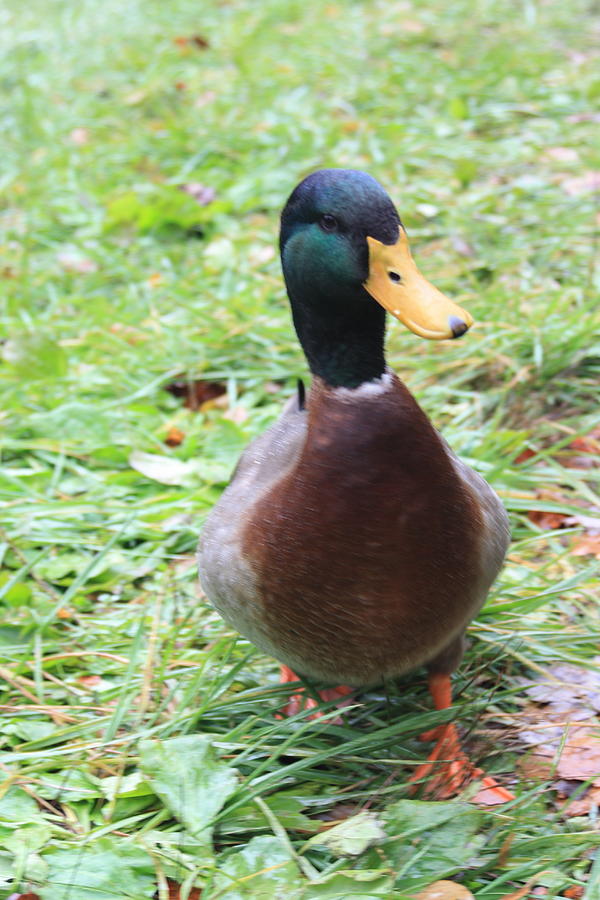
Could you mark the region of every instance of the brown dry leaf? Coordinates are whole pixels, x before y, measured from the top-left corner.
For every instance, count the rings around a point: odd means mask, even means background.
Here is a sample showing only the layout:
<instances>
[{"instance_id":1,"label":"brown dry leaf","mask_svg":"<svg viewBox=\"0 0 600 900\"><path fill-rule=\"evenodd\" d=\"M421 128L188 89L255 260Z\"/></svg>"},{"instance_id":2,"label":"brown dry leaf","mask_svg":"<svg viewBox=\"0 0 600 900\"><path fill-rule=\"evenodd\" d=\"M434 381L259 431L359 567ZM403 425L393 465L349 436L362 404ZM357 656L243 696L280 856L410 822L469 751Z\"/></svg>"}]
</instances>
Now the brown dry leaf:
<instances>
[{"instance_id":1,"label":"brown dry leaf","mask_svg":"<svg viewBox=\"0 0 600 900\"><path fill-rule=\"evenodd\" d=\"M346 803L342 802L337 804L328 810L323 811L321 814L316 816L320 820L334 824L342 821L356 814L361 811L361 806L358 804L348 802Z\"/></svg>"},{"instance_id":2,"label":"brown dry leaf","mask_svg":"<svg viewBox=\"0 0 600 900\"><path fill-rule=\"evenodd\" d=\"M557 458L563 466L573 468L592 468L600 466L600 426L587 435L578 437L573 440L564 451L559 454Z\"/></svg>"},{"instance_id":3,"label":"brown dry leaf","mask_svg":"<svg viewBox=\"0 0 600 900\"><path fill-rule=\"evenodd\" d=\"M564 808L564 814L569 817L573 817L587 815L593 805L600 806L600 787L592 786L585 794L572 801L567 798ZM579 783L575 783L576 787L580 787Z\"/></svg>"},{"instance_id":4,"label":"brown dry leaf","mask_svg":"<svg viewBox=\"0 0 600 900\"><path fill-rule=\"evenodd\" d=\"M581 885L573 885L566 889L562 892L564 897L568 898L568 900L579 900L584 897L585 888Z\"/></svg>"},{"instance_id":5,"label":"brown dry leaf","mask_svg":"<svg viewBox=\"0 0 600 900\"><path fill-rule=\"evenodd\" d=\"M248 419L248 410L241 406L237 406L228 410L223 414L223 418L231 421L237 424L241 424Z\"/></svg>"},{"instance_id":6,"label":"brown dry leaf","mask_svg":"<svg viewBox=\"0 0 600 900\"><path fill-rule=\"evenodd\" d=\"M521 888L508 894L502 896L499 900L520 900L526 896L542 875L546 874L545 872L541 872L532 878Z\"/></svg>"},{"instance_id":7,"label":"brown dry leaf","mask_svg":"<svg viewBox=\"0 0 600 900\"><path fill-rule=\"evenodd\" d=\"M213 400L226 394L226 386L219 382L209 381L199 379L187 381L184 377L180 377L165 386L164 389L177 398L182 399L184 406L193 411L197 411L207 402Z\"/></svg>"},{"instance_id":8,"label":"brown dry leaf","mask_svg":"<svg viewBox=\"0 0 600 900\"><path fill-rule=\"evenodd\" d=\"M116 334L124 338L127 343L133 346L149 339L149 335L142 333L132 326L126 325L119 322L115 322L110 325L109 330L112 334Z\"/></svg>"},{"instance_id":9,"label":"brown dry leaf","mask_svg":"<svg viewBox=\"0 0 600 900\"><path fill-rule=\"evenodd\" d=\"M208 49L210 45L208 39L198 33L191 36L179 36L174 38L173 41L180 49L194 48L200 50L204 50Z\"/></svg>"},{"instance_id":10,"label":"brown dry leaf","mask_svg":"<svg viewBox=\"0 0 600 900\"><path fill-rule=\"evenodd\" d=\"M528 513L528 519L540 528L546 530L554 530L560 528L564 524L567 517L565 514L549 511L530 510Z\"/></svg>"},{"instance_id":11,"label":"brown dry leaf","mask_svg":"<svg viewBox=\"0 0 600 900\"><path fill-rule=\"evenodd\" d=\"M464 886L449 880L440 880L431 884L414 896L418 900L474 900L473 894Z\"/></svg>"},{"instance_id":12,"label":"brown dry leaf","mask_svg":"<svg viewBox=\"0 0 600 900\"><path fill-rule=\"evenodd\" d=\"M185 433L175 426L171 426L168 431L164 439L164 443L171 447L179 446L185 438Z\"/></svg>"},{"instance_id":13,"label":"brown dry leaf","mask_svg":"<svg viewBox=\"0 0 600 900\"><path fill-rule=\"evenodd\" d=\"M520 739L532 748L532 753L523 758L518 766L526 777L547 779L554 776L554 787L565 804L565 816L586 814L598 800L597 790L600 786L600 666L594 669L562 663L548 668L548 677L525 687L525 693L533 700L521 710L519 734ZM570 804L568 799L573 792L581 789L581 782L591 780L591 787L580 797ZM600 664L600 657L596 657L592 662Z\"/></svg>"},{"instance_id":14,"label":"brown dry leaf","mask_svg":"<svg viewBox=\"0 0 600 900\"><path fill-rule=\"evenodd\" d=\"M57 611L57 617L64 620L72 618L75 614L75 610L70 607L66 606L61 608Z\"/></svg>"},{"instance_id":15,"label":"brown dry leaf","mask_svg":"<svg viewBox=\"0 0 600 900\"><path fill-rule=\"evenodd\" d=\"M97 675L89 675L85 676L81 676L77 678L78 683L84 686L89 687L94 687L102 682L101 676Z\"/></svg>"},{"instance_id":16,"label":"brown dry leaf","mask_svg":"<svg viewBox=\"0 0 600 900\"><path fill-rule=\"evenodd\" d=\"M525 448L515 459L515 464L521 464L532 458L536 456L536 452L529 448Z\"/></svg>"},{"instance_id":17,"label":"brown dry leaf","mask_svg":"<svg viewBox=\"0 0 600 900\"><path fill-rule=\"evenodd\" d=\"M167 878L168 892L169 890L168 896L169 900L181 900L181 885L170 878ZM193 887L187 895L188 900L200 900L201 894L201 889Z\"/></svg>"},{"instance_id":18,"label":"brown dry leaf","mask_svg":"<svg viewBox=\"0 0 600 900\"><path fill-rule=\"evenodd\" d=\"M528 518L537 526L545 530L553 530L562 527L569 515L554 511L536 510L531 509L528 513ZM560 492L544 488L540 488L535 491L535 499L550 501L552 503L562 503L569 502Z\"/></svg>"},{"instance_id":19,"label":"brown dry leaf","mask_svg":"<svg viewBox=\"0 0 600 900\"><path fill-rule=\"evenodd\" d=\"M146 283L152 288L160 286L163 282L164 279L162 273L158 272L157 273L153 273L147 278Z\"/></svg>"},{"instance_id":20,"label":"brown dry leaf","mask_svg":"<svg viewBox=\"0 0 600 900\"><path fill-rule=\"evenodd\" d=\"M600 721L596 728L578 727L570 728L557 765L557 776L567 780L586 780L592 778L594 787L600 787Z\"/></svg>"},{"instance_id":21,"label":"brown dry leaf","mask_svg":"<svg viewBox=\"0 0 600 900\"><path fill-rule=\"evenodd\" d=\"M600 533L593 533L595 534L584 535L574 541L572 545L572 554L575 556L593 556L597 559L600 559Z\"/></svg>"}]
</instances>

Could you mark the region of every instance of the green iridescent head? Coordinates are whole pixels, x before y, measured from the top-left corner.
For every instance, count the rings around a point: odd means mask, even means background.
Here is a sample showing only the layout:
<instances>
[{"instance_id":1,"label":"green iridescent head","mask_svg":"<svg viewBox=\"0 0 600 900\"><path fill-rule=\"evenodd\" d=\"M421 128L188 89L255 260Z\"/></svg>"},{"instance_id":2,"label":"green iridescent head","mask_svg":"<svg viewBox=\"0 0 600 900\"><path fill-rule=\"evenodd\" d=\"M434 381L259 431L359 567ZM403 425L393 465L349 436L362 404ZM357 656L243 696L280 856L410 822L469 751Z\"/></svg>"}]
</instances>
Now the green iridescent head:
<instances>
[{"instance_id":1,"label":"green iridescent head","mask_svg":"<svg viewBox=\"0 0 600 900\"><path fill-rule=\"evenodd\" d=\"M370 175L356 170L324 169L311 174L299 184L289 198L281 217L280 247L283 271L297 333L312 371L334 386L353 387L378 377L386 370L383 350L386 309L415 333L427 338L436 339L458 336L466 331L472 321L468 315L426 281L418 271L411 257L406 234L394 205L382 186Z\"/></svg>"}]
</instances>

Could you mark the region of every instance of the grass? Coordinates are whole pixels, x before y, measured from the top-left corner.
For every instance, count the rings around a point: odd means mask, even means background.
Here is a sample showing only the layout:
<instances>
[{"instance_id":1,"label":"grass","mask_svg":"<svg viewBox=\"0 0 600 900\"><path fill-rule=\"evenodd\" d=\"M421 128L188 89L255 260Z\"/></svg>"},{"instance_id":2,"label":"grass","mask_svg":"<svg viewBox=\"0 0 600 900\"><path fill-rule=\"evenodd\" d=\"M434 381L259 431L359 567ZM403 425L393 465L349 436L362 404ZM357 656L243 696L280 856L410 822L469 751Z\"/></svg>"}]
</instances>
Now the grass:
<instances>
[{"instance_id":1,"label":"grass","mask_svg":"<svg viewBox=\"0 0 600 900\"><path fill-rule=\"evenodd\" d=\"M597 424L598 324L594 232L598 211L589 173L600 168L592 111L600 89L593 53L595 19L593 4L459 0L455 3L319 2L131 3L8 1L1 13L2 156L0 213L2 452L1 701L0 898L29 888L46 900L169 898L179 883L182 898L294 897L400 897L450 876L486 900L502 897L536 876L552 898L588 885L588 897L599 891L598 832L595 814L565 819L555 801L554 782L519 774L512 806L482 812L461 801L427 804L407 799L406 779L425 753L416 736L444 718L431 710L421 673L362 697L347 724L276 719L283 698L275 664L226 628L200 595L192 558L203 518L219 495L242 447L274 418L306 368L291 327L275 249L278 212L296 181L318 166L351 166L372 171L396 199L423 271L473 312L478 325L462 343L427 346L393 325L388 338L389 359L456 450L494 484L511 512L514 541L505 568L471 634L472 644L457 678L456 714L474 755L490 771L512 772L527 748L519 739L524 677L535 680L558 660L593 666L599 631L595 558L573 554L580 527L545 530L528 516L531 510L594 514L598 469L565 467L565 447ZM225 397L193 413L164 389L176 376L224 382ZM195 182L215 190L215 201L202 207L179 187ZM178 447L164 444L174 427L184 434ZM324 833L323 819L343 824Z\"/></svg>"}]
</instances>

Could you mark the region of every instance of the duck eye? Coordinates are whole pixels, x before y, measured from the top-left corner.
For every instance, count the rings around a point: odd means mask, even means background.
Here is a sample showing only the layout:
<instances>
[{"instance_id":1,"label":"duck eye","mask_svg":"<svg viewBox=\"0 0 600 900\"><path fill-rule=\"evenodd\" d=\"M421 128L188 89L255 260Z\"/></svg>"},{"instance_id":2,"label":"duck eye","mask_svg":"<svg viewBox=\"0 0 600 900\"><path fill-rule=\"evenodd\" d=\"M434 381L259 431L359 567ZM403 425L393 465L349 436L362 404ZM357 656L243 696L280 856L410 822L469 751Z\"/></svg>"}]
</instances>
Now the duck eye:
<instances>
[{"instance_id":1,"label":"duck eye","mask_svg":"<svg viewBox=\"0 0 600 900\"><path fill-rule=\"evenodd\" d=\"M391 281L395 283L400 283L402 280L400 274L395 271L391 270L387 273Z\"/></svg>"},{"instance_id":2,"label":"duck eye","mask_svg":"<svg viewBox=\"0 0 600 900\"><path fill-rule=\"evenodd\" d=\"M325 214L320 217L319 224L322 229L327 232L332 232L338 229L338 223L336 218L332 215L328 214Z\"/></svg>"}]
</instances>

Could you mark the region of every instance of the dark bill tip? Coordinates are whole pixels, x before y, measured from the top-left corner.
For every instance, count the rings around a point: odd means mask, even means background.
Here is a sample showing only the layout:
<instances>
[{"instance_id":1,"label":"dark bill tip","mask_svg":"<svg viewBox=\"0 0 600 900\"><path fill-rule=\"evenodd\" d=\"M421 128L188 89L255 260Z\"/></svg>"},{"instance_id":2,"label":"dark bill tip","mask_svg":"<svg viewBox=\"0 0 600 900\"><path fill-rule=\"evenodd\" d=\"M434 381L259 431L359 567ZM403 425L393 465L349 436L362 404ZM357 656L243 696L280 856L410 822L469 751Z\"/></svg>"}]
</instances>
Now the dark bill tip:
<instances>
[{"instance_id":1,"label":"dark bill tip","mask_svg":"<svg viewBox=\"0 0 600 900\"><path fill-rule=\"evenodd\" d=\"M460 318L456 316L450 315L448 321L449 326L452 332L453 338L457 338L461 336L468 330L469 326Z\"/></svg>"}]
</instances>

